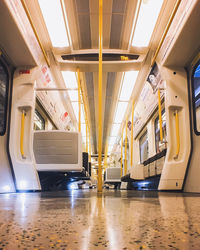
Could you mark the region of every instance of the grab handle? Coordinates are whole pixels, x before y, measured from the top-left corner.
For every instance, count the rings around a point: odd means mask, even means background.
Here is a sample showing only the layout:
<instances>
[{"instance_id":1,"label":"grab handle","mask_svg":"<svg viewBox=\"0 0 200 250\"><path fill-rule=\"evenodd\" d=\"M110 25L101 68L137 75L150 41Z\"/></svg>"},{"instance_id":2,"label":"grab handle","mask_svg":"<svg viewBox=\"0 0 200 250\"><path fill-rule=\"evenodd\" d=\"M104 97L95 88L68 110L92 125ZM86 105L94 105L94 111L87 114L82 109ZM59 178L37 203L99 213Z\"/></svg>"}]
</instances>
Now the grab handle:
<instances>
[{"instance_id":1,"label":"grab handle","mask_svg":"<svg viewBox=\"0 0 200 250\"><path fill-rule=\"evenodd\" d=\"M21 126L20 141L20 149L21 155L23 159L26 159L24 152L24 128L25 116L25 112L23 109L21 119Z\"/></svg>"},{"instance_id":2,"label":"grab handle","mask_svg":"<svg viewBox=\"0 0 200 250\"><path fill-rule=\"evenodd\" d=\"M174 158L175 159L177 159L179 154L180 148L180 140L179 125L179 121L178 110L176 110L174 114L175 115L176 129L176 154Z\"/></svg>"}]
</instances>

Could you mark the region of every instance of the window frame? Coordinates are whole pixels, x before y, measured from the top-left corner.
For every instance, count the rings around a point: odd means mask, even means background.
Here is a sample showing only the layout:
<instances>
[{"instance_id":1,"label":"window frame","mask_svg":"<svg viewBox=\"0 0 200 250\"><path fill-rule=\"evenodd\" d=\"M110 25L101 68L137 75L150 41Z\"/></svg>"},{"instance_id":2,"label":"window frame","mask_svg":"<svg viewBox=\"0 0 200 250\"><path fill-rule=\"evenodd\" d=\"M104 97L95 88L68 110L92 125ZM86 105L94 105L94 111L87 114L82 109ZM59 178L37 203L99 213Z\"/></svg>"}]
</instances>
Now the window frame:
<instances>
[{"instance_id":1,"label":"window frame","mask_svg":"<svg viewBox=\"0 0 200 250\"><path fill-rule=\"evenodd\" d=\"M194 133L198 136L200 135L200 131L197 130L197 119L196 114L195 99L195 95L194 91L195 93L194 86L194 75L197 68L200 64L200 58L195 65L192 70L191 79L192 96L192 103L193 115L193 119Z\"/></svg>"},{"instance_id":2,"label":"window frame","mask_svg":"<svg viewBox=\"0 0 200 250\"><path fill-rule=\"evenodd\" d=\"M45 130L45 119L40 113L37 109L35 109L35 113L40 119L43 123L44 124L44 128L40 130Z\"/></svg>"},{"instance_id":3,"label":"window frame","mask_svg":"<svg viewBox=\"0 0 200 250\"><path fill-rule=\"evenodd\" d=\"M142 163L148 159L149 157L149 149L148 134L148 130L146 129L139 138L139 145L140 159L140 163ZM142 159L141 154L141 141L140 143L142 136L143 138L146 134L147 140L147 153L148 151L147 159L144 159L142 162L142 160L141 157Z\"/></svg>"},{"instance_id":4,"label":"window frame","mask_svg":"<svg viewBox=\"0 0 200 250\"><path fill-rule=\"evenodd\" d=\"M10 78L9 72L4 61L0 58L0 64L4 70L4 71L7 76L6 88L5 97L4 114L4 119L3 128L1 132L0 130L0 136L4 136L6 132L7 125L7 121L8 107L8 96L9 92Z\"/></svg>"}]
</instances>

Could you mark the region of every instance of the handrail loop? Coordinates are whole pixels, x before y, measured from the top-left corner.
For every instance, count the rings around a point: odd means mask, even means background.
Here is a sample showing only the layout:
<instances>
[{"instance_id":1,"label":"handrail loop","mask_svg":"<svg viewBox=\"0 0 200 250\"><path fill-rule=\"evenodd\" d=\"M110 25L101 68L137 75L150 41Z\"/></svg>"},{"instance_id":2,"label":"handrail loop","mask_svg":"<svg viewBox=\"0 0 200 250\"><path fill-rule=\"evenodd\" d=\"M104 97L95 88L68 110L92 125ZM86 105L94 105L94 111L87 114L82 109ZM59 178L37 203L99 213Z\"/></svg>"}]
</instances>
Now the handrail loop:
<instances>
[{"instance_id":1,"label":"handrail loop","mask_svg":"<svg viewBox=\"0 0 200 250\"><path fill-rule=\"evenodd\" d=\"M21 122L21 126L20 139L20 150L22 158L22 159L26 159L24 152L24 130L25 116L26 114L24 110L22 110Z\"/></svg>"},{"instance_id":2,"label":"handrail loop","mask_svg":"<svg viewBox=\"0 0 200 250\"><path fill-rule=\"evenodd\" d=\"M174 114L175 115L176 129L176 154L174 158L175 159L177 159L180 151L180 136L179 125L179 121L178 110L176 110Z\"/></svg>"}]
</instances>

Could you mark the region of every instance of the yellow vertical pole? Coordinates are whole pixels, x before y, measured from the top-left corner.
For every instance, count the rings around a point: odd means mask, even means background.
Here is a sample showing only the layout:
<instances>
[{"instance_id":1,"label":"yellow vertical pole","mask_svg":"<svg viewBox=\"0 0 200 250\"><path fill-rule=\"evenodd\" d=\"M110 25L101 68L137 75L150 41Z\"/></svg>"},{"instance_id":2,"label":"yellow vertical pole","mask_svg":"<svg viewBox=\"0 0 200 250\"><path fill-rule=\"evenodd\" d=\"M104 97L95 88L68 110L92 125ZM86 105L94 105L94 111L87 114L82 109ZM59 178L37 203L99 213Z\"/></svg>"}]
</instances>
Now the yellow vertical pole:
<instances>
[{"instance_id":1,"label":"yellow vertical pole","mask_svg":"<svg viewBox=\"0 0 200 250\"><path fill-rule=\"evenodd\" d=\"M88 130L89 134L89 162L91 162L91 139L90 136L91 138L90 133L90 129Z\"/></svg>"},{"instance_id":2,"label":"yellow vertical pole","mask_svg":"<svg viewBox=\"0 0 200 250\"><path fill-rule=\"evenodd\" d=\"M88 130L87 119L86 122L86 151L88 154Z\"/></svg>"},{"instance_id":3,"label":"yellow vertical pole","mask_svg":"<svg viewBox=\"0 0 200 250\"><path fill-rule=\"evenodd\" d=\"M159 118L160 132L160 141L163 141L163 137L162 122L162 116L161 105L160 90L159 88L158 91L158 104L159 114Z\"/></svg>"},{"instance_id":4,"label":"yellow vertical pole","mask_svg":"<svg viewBox=\"0 0 200 250\"><path fill-rule=\"evenodd\" d=\"M80 70L78 67L77 71L78 77L78 131L81 132L81 91L80 76Z\"/></svg>"},{"instance_id":5,"label":"yellow vertical pole","mask_svg":"<svg viewBox=\"0 0 200 250\"><path fill-rule=\"evenodd\" d=\"M174 157L175 159L178 158L179 153L180 149L180 140L179 125L179 121L178 110L176 110L175 113L176 128L176 141L177 145L176 150L176 156Z\"/></svg>"},{"instance_id":6,"label":"yellow vertical pole","mask_svg":"<svg viewBox=\"0 0 200 250\"><path fill-rule=\"evenodd\" d=\"M125 176L127 173L127 130L128 118L127 116L126 121L125 135Z\"/></svg>"},{"instance_id":7,"label":"yellow vertical pole","mask_svg":"<svg viewBox=\"0 0 200 250\"><path fill-rule=\"evenodd\" d=\"M102 192L102 162L101 164L102 160L102 44L103 46L102 39L102 27L103 19L102 21L103 4L103 0L99 0L99 74L98 93L98 188L98 192Z\"/></svg>"},{"instance_id":8,"label":"yellow vertical pole","mask_svg":"<svg viewBox=\"0 0 200 250\"><path fill-rule=\"evenodd\" d=\"M26 158L24 152L24 130L25 116L25 112L23 109L21 119L21 126L20 141L20 150L22 158L24 159Z\"/></svg>"},{"instance_id":9,"label":"yellow vertical pole","mask_svg":"<svg viewBox=\"0 0 200 250\"><path fill-rule=\"evenodd\" d=\"M133 167L133 129L134 115L134 102L133 100L132 109L131 124L131 167Z\"/></svg>"},{"instance_id":10,"label":"yellow vertical pole","mask_svg":"<svg viewBox=\"0 0 200 250\"><path fill-rule=\"evenodd\" d=\"M121 177L123 174L123 130L124 130L122 127L122 131L121 142Z\"/></svg>"}]
</instances>

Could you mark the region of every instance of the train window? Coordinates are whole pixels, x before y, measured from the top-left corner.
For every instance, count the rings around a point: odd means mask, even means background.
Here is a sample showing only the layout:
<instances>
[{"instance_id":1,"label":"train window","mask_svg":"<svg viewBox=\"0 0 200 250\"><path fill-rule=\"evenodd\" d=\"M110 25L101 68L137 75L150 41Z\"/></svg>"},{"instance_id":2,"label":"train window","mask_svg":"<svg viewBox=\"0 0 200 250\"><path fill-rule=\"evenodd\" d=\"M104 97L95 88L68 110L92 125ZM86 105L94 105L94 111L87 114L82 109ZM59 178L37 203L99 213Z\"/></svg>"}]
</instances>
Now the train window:
<instances>
[{"instance_id":1,"label":"train window","mask_svg":"<svg viewBox=\"0 0 200 250\"><path fill-rule=\"evenodd\" d=\"M158 115L156 119L155 120L155 139L156 153L157 153L161 152L165 147L166 149L166 117L165 110L163 110L162 113L162 124L163 138L163 142L160 141L160 130L159 117Z\"/></svg>"},{"instance_id":2,"label":"train window","mask_svg":"<svg viewBox=\"0 0 200 250\"><path fill-rule=\"evenodd\" d=\"M34 130L45 130L45 120L37 110L35 110L34 121Z\"/></svg>"},{"instance_id":3,"label":"train window","mask_svg":"<svg viewBox=\"0 0 200 250\"><path fill-rule=\"evenodd\" d=\"M7 70L6 69L0 60L0 135L4 135L6 131L7 106L8 92L9 79Z\"/></svg>"},{"instance_id":4,"label":"train window","mask_svg":"<svg viewBox=\"0 0 200 250\"><path fill-rule=\"evenodd\" d=\"M196 134L199 135L200 135L200 61L195 68L192 77L192 90L193 104L194 122L194 129Z\"/></svg>"},{"instance_id":5,"label":"train window","mask_svg":"<svg viewBox=\"0 0 200 250\"><path fill-rule=\"evenodd\" d=\"M140 162L143 163L144 161L148 159L148 144L147 131L140 137L139 141L140 153Z\"/></svg>"}]
</instances>

